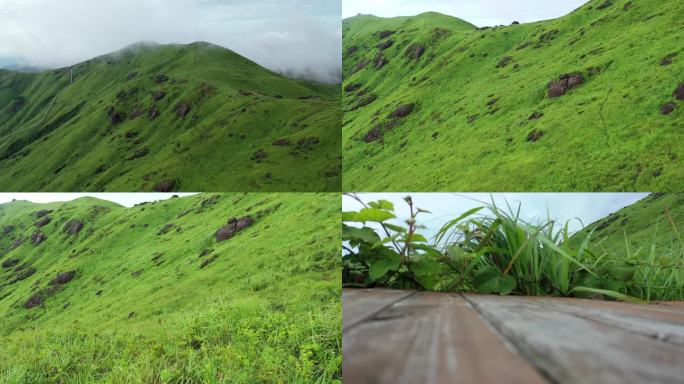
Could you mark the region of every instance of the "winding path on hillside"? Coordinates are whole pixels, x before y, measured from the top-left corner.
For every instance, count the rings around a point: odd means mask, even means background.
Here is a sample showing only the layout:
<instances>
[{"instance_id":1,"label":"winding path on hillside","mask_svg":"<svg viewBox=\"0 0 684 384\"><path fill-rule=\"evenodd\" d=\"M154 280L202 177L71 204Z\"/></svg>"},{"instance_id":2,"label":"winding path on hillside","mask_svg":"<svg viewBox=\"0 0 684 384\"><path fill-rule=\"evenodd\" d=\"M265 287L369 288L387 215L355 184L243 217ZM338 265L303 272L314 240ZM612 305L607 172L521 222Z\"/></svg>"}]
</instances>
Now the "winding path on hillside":
<instances>
[{"instance_id":1,"label":"winding path on hillside","mask_svg":"<svg viewBox=\"0 0 684 384\"><path fill-rule=\"evenodd\" d=\"M344 289L343 296L343 374L345 383L521 383L684 383L684 303L667 303L643 305L581 299L499 296L408 291Z\"/></svg>"}]
</instances>

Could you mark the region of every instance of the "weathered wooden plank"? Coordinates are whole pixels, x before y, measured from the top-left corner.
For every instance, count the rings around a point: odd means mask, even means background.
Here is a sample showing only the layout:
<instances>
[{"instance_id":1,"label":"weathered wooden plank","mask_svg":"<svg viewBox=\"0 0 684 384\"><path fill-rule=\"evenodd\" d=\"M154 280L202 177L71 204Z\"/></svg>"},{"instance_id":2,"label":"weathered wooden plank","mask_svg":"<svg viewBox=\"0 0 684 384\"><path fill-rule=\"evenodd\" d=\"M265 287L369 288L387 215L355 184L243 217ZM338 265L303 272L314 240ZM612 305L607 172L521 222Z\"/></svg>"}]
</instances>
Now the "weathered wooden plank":
<instances>
[{"instance_id":1,"label":"weathered wooden plank","mask_svg":"<svg viewBox=\"0 0 684 384\"><path fill-rule=\"evenodd\" d=\"M345 384L422 383L541 383L545 381L539 373L521 357L506 346L505 341L495 333L460 295L420 292L399 301L347 331L343 336L343 380ZM354 300L344 300L343 306L351 305Z\"/></svg>"},{"instance_id":2,"label":"weathered wooden plank","mask_svg":"<svg viewBox=\"0 0 684 384\"><path fill-rule=\"evenodd\" d=\"M412 295L415 291L409 290L405 291L401 290L373 289L343 289L343 332L384 309L390 306L394 303L408 296Z\"/></svg>"},{"instance_id":3,"label":"weathered wooden plank","mask_svg":"<svg viewBox=\"0 0 684 384\"><path fill-rule=\"evenodd\" d=\"M518 348L525 356L555 381L562 383L676 383L684 381L684 348L680 345L649 337L643 334L616 325L611 325L606 321L598 321L586 316L577 316L576 312L561 308L550 300L490 296L466 295L466 297L490 323Z\"/></svg>"}]
</instances>

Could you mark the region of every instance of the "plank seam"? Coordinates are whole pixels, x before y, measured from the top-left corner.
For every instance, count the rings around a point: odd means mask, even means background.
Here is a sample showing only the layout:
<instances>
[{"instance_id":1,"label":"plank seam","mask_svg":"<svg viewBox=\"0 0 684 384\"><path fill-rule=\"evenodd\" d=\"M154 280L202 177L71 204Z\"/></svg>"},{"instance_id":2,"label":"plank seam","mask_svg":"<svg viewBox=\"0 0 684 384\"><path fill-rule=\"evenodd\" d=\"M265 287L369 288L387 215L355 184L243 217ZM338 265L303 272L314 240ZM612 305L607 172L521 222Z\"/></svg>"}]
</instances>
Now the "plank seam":
<instances>
[{"instance_id":1,"label":"plank seam","mask_svg":"<svg viewBox=\"0 0 684 384\"><path fill-rule=\"evenodd\" d=\"M525 348L521 348L516 344L514 340L508 338L502 331L496 322L490 320L475 302L471 301L466 295L459 293L459 294L465 301L479 316L482 320L502 342L504 346L516 354L520 356L535 370L545 379L552 384L558 384L559 382L543 367L535 363L535 360L531 354L527 353Z\"/></svg>"},{"instance_id":2,"label":"plank seam","mask_svg":"<svg viewBox=\"0 0 684 384\"><path fill-rule=\"evenodd\" d=\"M393 301L382 307L378 310L362 318L346 327L343 326L343 334L351 330L359 325L368 321L368 320L373 318L380 313L390 308L394 305L418 293L418 291L414 291Z\"/></svg>"}]
</instances>

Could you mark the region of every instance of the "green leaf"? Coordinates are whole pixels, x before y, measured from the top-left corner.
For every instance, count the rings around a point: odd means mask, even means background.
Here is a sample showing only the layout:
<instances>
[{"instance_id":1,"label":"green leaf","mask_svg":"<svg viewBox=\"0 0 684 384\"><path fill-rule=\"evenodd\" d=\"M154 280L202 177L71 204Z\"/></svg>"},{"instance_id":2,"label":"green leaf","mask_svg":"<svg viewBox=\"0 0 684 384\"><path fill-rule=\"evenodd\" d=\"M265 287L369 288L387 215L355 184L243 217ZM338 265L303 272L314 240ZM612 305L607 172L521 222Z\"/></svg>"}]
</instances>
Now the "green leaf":
<instances>
[{"instance_id":1,"label":"green leaf","mask_svg":"<svg viewBox=\"0 0 684 384\"><path fill-rule=\"evenodd\" d=\"M648 302L638 298L623 294L615 291L599 289L586 287L576 287L570 291L582 292L586 292L591 293L600 294L620 300L633 303L640 304L644 304Z\"/></svg>"},{"instance_id":2,"label":"green leaf","mask_svg":"<svg viewBox=\"0 0 684 384\"><path fill-rule=\"evenodd\" d=\"M372 244L380 240L379 235L372 229L367 227L359 228L348 226L343 223L342 230L342 237L344 241L359 242L364 242Z\"/></svg>"},{"instance_id":3,"label":"green leaf","mask_svg":"<svg viewBox=\"0 0 684 384\"><path fill-rule=\"evenodd\" d=\"M418 261L410 263L409 267L412 272L417 275L428 276L432 276L437 274L442 271L442 266L439 262L428 257L424 257Z\"/></svg>"},{"instance_id":4,"label":"green leaf","mask_svg":"<svg viewBox=\"0 0 684 384\"><path fill-rule=\"evenodd\" d=\"M411 237L411 242L414 243L427 243L428 241L424 236L420 234L414 233ZM408 235L405 237L405 241L408 240Z\"/></svg>"},{"instance_id":5,"label":"green leaf","mask_svg":"<svg viewBox=\"0 0 684 384\"><path fill-rule=\"evenodd\" d=\"M406 228L396 225L388 223L384 223L383 225L387 228L393 231L401 233L405 233L407 232Z\"/></svg>"},{"instance_id":6,"label":"green leaf","mask_svg":"<svg viewBox=\"0 0 684 384\"><path fill-rule=\"evenodd\" d=\"M383 210L375 208L363 208L355 217L355 219L349 221L368 222L382 222L396 217L393 213Z\"/></svg>"},{"instance_id":7,"label":"green leaf","mask_svg":"<svg viewBox=\"0 0 684 384\"><path fill-rule=\"evenodd\" d=\"M610 274L615 278L621 281L626 282L632 279L636 271L636 267L625 263L619 263L621 264L611 265L608 268Z\"/></svg>"},{"instance_id":8,"label":"green leaf","mask_svg":"<svg viewBox=\"0 0 684 384\"><path fill-rule=\"evenodd\" d=\"M479 293L488 294L497 293L501 295L506 295L511 293L516 287L516 280L511 276L502 276L499 270L492 266L488 266L477 271L472 281L475 288Z\"/></svg>"},{"instance_id":9,"label":"green leaf","mask_svg":"<svg viewBox=\"0 0 684 384\"><path fill-rule=\"evenodd\" d=\"M380 200L376 202L370 202L369 205L373 208L386 210L393 211L394 207L393 203L387 200Z\"/></svg>"},{"instance_id":10,"label":"green leaf","mask_svg":"<svg viewBox=\"0 0 684 384\"><path fill-rule=\"evenodd\" d=\"M379 279L383 277L390 271L394 271L398 269L400 265L400 259L388 258L381 258L374 261L370 266L369 273L369 277L374 281Z\"/></svg>"},{"instance_id":11,"label":"green leaf","mask_svg":"<svg viewBox=\"0 0 684 384\"><path fill-rule=\"evenodd\" d=\"M451 228L460 223L464 219L478 212L484 208L482 207L478 207L467 211L455 219L447 223L440 229L436 235L436 244L438 244Z\"/></svg>"},{"instance_id":12,"label":"green leaf","mask_svg":"<svg viewBox=\"0 0 684 384\"><path fill-rule=\"evenodd\" d=\"M414 244L413 243L412 248L416 250L421 250L425 252L425 254L434 257L439 257L443 256L442 253L433 247L426 244Z\"/></svg>"}]
</instances>

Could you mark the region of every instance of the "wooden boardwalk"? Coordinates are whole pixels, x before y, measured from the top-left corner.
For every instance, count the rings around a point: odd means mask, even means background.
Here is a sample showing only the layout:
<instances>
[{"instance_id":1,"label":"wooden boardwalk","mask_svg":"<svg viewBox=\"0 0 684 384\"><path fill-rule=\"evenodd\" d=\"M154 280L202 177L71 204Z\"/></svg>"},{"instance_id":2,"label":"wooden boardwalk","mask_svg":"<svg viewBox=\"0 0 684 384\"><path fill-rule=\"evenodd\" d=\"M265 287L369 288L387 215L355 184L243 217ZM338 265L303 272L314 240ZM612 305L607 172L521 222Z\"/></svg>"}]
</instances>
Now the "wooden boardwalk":
<instances>
[{"instance_id":1,"label":"wooden boardwalk","mask_svg":"<svg viewBox=\"0 0 684 384\"><path fill-rule=\"evenodd\" d=\"M343 380L344 384L448 383L684 383L684 303L668 303L644 305L576 299L499 296L383 290L363 290L345 289L343 293Z\"/></svg>"}]
</instances>

